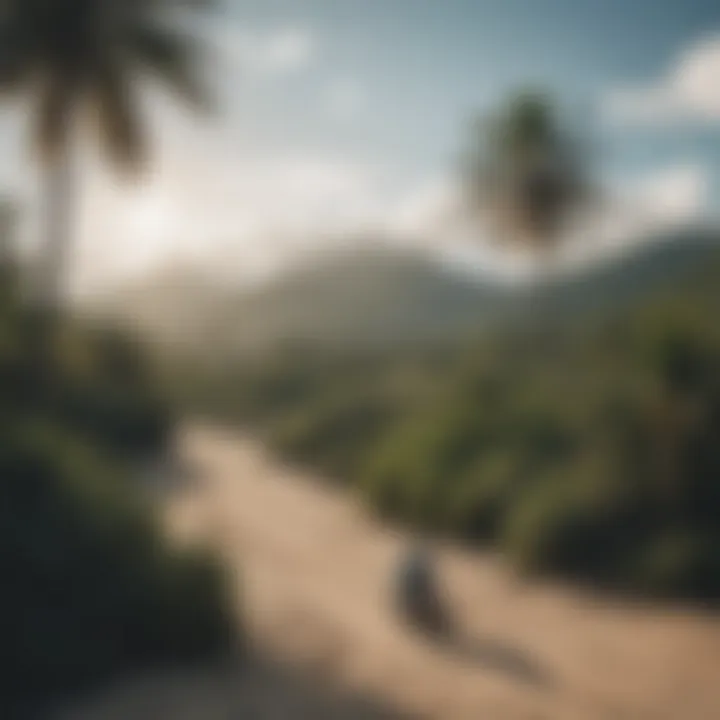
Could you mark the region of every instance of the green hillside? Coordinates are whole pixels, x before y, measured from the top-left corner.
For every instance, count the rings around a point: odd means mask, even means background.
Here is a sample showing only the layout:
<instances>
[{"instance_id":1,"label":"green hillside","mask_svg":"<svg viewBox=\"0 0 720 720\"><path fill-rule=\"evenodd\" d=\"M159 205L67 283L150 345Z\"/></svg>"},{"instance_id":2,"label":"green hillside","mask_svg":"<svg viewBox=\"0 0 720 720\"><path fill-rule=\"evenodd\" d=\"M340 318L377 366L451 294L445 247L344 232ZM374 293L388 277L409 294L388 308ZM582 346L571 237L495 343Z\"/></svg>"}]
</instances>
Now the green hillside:
<instances>
[{"instance_id":1,"label":"green hillside","mask_svg":"<svg viewBox=\"0 0 720 720\"><path fill-rule=\"evenodd\" d=\"M361 249L317 257L257 287L238 290L187 268L148 278L145 284L123 290L107 301L109 306L155 337L190 350L199 348L219 354L259 355L280 347L306 345L334 351L396 351L405 347L430 347L454 342L485 327L515 325L534 327L538 323L572 322L632 305L648 295L670 287L704 264L716 252L717 236L713 232L692 232L655 240L617 257L534 287L512 286L485 275L459 274L425 254L373 244Z\"/></svg>"},{"instance_id":2,"label":"green hillside","mask_svg":"<svg viewBox=\"0 0 720 720\"><path fill-rule=\"evenodd\" d=\"M191 408L243 423L260 432L280 455L357 488L374 509L397 520L500 548L518 567L527 571L557 573L629 590L708 599L720 596L720 346L717 312L720 307L720 259L711 240L656 245L638 252L623 264L594 269L593 274L509 300L504 320L477 332L476 339L425 347L327 351L311 344L287 345L252 363L232 361L207 373L187 368L178 394Z\"/></svg>"}]
</instances>

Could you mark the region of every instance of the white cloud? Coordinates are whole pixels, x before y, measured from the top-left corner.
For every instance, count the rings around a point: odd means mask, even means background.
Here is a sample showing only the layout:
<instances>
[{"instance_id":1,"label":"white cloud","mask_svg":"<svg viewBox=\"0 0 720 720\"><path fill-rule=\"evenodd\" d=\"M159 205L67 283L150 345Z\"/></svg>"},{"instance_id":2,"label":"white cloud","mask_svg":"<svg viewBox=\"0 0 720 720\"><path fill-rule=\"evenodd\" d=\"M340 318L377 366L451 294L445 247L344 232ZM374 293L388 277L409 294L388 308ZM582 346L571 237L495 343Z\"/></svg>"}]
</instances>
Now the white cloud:
<instances>
[{"instance_id":1,"label":"white cloud","mask_svg":"<svg viewBox=\"0 0 720 720\"><path fill-rule=\"evenodd\" d=\"M654 241L665 232L691 225L704 217L708 207L710 179L707 169L697 164L686 163L653 172L630 183L618 184L609 191L603 201L581 219L560 247L553 272L564 273L611 256L616 256L639 244ZM407 195L392 211L390 225L396 238L405 242L420 243L434 249L455 268L473 274L488 274L514 282L532 277L538 273L538 266L531 256L518 248L504 248L489 241L481 221L468 223L460 210L460 188L448 179L440 179L423 185Z\"/></svg>"},{"instance_id":2,"label":"white cloud","mask_svg":"<svg viewBox=\"0 0 720 720\"><path fill-rule=\"evenodd\" d=\"M515 280L530 276L537 268L523 252L510 252L484 240L481 230L464 225L458 211L459 187L445 177L411 186L393 198L383 170L337 158L307 154L250 157L220 151L195 157L192 162L169 164L150 188L119 197L110 185L92 182L93 197L87 197L84 235L86 241L79 275L87 290L103 285L108 279L137 274L179 257L235 280L260 278L282 269L313 252L377 238L431 249L456 267ZM571 269L623 251L664 231L701 218L708 196L708 173L700 166L689 164L667 168L620 188L581 226L561 251L558 270ZM105 219L110 216L122 219L110 228Z\"/></svg>"},{"instance_id":3,"label":"white cloud","mask_svg":"<svg viewBox=\"0 0 720 720\"><path fill-rule=\"evenodd\" d=\"M680 54L664 77L645 85L631 85L611 91L604 99L605 116L612 122L622 124L656 124L686 122L720 123L720 36L709 36Z\"/></svg>"},{"instance_id":4,"label":"white cloud","mask_svg":"<svg viewBox=\"0 0 720 720\"><path fill-rule=\"evenodd\" d=\"M448 178L441 177L423 183L402 197L393 210L388 220L388 228L391 234L401 239L410 239L416 242L436 243L456 228L459 219L460 189L457 184Z\"/></svg>"},{"instance_id":5,"label":"white cloud","mask_svg":"<svg viewBox=\"0 0 720 720\"><path fill-rule=\"evenodd\" d=\"M699 217L708 204L710 180L707 170L698 164L686 164L662 171L641 182L637 190L638 202L660 222L683 222Z\"/></svg>"},{"instance_id":6,"label":"white cloud","mask_svg":"<svg viewBox=\"0 0 720 720\"><path fill-rule=\"evenodd\" d=\"M703 218L707 210L710 186L710 177L707 169L697 164L687 163L661 169L629 183L619 184L591 220L593 244L599 247L621 245L636 237L640 241L677 226L690 224Z\"/></svg>"},{"instance_id":7,"label":"white cloud","mask_svg":"<svg viewBox=\"0 0 720 720\"><path fill-rule=\"evenodd\" d=\"M268 154L251 157L245 152L234 152L224 149L169 163L144 192L121 192L105 183L94 183L87 203L78 281L91 291L90 284L102 287L108 276L132 276L173 259L184 259L237 279L259 277L288 265L306 253L376 233L386 216L382 177L371 168L355 162L326 156L304 154L275 156ZM108 228L106 218L110 216L124 219Z\"/></svg>"},{"instance_id":8,"label":"white cloud","mask_svg":"<svg viewBox=\"0 0 720 720\"><path fill-rule=\"evenodd\" d=\"M301 26L292 26L280 27L268 30L249 30L229 24L212 26L211 31L212 41L219 51L221 63L229 65L231 70L238 71L251 78L261 78L287 76L302 71L312 64L316 57L318 50L316 38L311 29Z\"/></svg>"},{"instance_id":9,"label":"white cloud","mask_svg":"<svg viewBox=\"0 0 720 720\"><path fill-rule=\"evenodd\" d=\"M619 184L587 220L584 226L562 251L561 266L569 268L592 263L604 257L619 255L640 244L651 243L674 229L689 227L705 218L709 194L710 180L708 171L703 166L692 164L682 164L656 171L631 183Z\"/></svg>"},{"instance_id":10,"label":"white cloud","mask_svg":"<svg viewBox=\"0 0 720 720\"><path fill-rule=\"evenodd\" d=\"M359 81L351 79L347 79L334 82L328 89L327 94L327 106L330 113L334 116L343 119L349 118L354 119L364 111L367 106L368 100L367 93L365 89Z\"/></svg>"},{"instance_id":11,"label":"white cloud","mask_svg":"<svg viewBox=\"0 0 720 720\"><path fill-rule=\"evenodd\" d=\"M588 214L561 246L551 267L541 270L531 256L517 249L508 251L483 240L482 232L478 230L474 235L461 233L448 237L441 253L455 268L471 274L488 274L513 282L527 280L546 272L559 276L575 272L579 269L613 257L618 257L641 244L654 242L666 232L691 225L702 218L707 207L709 176L705 169L696 165L687 164L663 169L624 186L617 186L593 212Z\"/></svg>"}]
</instances>

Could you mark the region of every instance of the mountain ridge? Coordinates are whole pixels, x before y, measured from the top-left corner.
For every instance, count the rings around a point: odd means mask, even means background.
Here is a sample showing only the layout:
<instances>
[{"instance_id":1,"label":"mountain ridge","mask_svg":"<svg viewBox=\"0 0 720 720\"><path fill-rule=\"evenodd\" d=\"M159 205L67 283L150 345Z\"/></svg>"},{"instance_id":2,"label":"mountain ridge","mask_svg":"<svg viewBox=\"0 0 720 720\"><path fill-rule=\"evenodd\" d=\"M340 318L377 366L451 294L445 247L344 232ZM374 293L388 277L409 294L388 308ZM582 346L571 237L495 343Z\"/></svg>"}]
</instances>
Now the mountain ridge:
<instances>
[{"instance_id":1,"label":"mountain ridge","mask_svg":"<svg viewBox=\"0 0 720 720\"><path fill-rule=\"evenodd\" d=\"M220 287L209 278L190 272L182 282L159 278L139 288L127 290L115 299L116 309L155 336L205 348L223 345L240 354L291 342L342 347L364 347L443 342L499 324L521 324L525 322L566 323L629 307L648 295L669 290L686 277L720 257L720 237L716 232L696 230L673 234L641 244L616 257L572 273L527 286L513 286L485 275L478 280L435 261L429 254L377 244L315 258L251 290Z\"/></svg>"}]
</instances>

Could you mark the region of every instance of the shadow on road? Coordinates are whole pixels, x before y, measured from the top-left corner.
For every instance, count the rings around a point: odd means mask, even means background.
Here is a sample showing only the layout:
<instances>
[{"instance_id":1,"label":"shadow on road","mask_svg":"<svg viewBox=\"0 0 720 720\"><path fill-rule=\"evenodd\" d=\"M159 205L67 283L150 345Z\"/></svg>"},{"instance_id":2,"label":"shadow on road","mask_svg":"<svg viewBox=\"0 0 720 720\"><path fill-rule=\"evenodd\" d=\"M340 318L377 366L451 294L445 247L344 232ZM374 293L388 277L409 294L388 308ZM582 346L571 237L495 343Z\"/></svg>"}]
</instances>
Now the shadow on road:
<instances>
[{"instance_id":1,"label":"shadow on road","mask_svg":"<svg viewBox=\"0 0 720 720\"><path fill-rule=\"evenodd\" d=\"M508 643L489 637L476 638L468 635L460 630L452 621L446 600L438 604L439 610L429 623L426 617L410 621L410 626L432 644L436 645L447 653L479 668L503 674L518 682L545 690L550 689L554 683L549 672L526 652Z\"/></svg>"},{"instance_id":2,"label":"shadow on road","mask_svg":"<svg viewBox=\"0 0 720 720\"><path fill-rule=\"evenodd\" d=\"M161 498L179 494L191 492L200 488L204 470L198 463L193 463L188 459L171 456L149 463L139 469L137 474L141 481L143 487Z\"/></svg>"},{"instance_id":3,"label":"shadow on road","mask_svg":"<svg viewBox=\"0 0 720 720\"><path fill-rule=\"evenodd\" d=\"M546 691L552 689L555 684L554 680L550 672L526 652L507 643L491 638L475 638L459 634L455 634L446 638L443 643L447 652L451 653L467 662L477 666L481 669L503 674L518 682Z\"/></svg>"},{"instance_id":4,"label":"shadow on road","mask_svg":"<svg viewBox=\"0 0 720 720\"><path fill-rule=\"evenodd\" d=\"M172 674L164 677L150 677L119 686L75 709L54 715L54 720L408 720L368 699L344 693L270 662L255 660L243 665L228 664L198 672Z\"/></svg>"}]
</instances>

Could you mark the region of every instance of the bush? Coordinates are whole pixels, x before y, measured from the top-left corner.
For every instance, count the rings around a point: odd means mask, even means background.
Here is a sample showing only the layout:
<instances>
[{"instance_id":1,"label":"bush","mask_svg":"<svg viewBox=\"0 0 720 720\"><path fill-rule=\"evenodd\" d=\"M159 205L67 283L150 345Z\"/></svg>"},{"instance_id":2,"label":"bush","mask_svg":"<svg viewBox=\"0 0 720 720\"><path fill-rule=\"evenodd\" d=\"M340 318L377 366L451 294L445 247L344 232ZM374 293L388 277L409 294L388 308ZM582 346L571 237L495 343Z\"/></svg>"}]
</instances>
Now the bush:
<instances>
[{"instance_id":1,"label":"bush","mask_svg":"<svg viewBox=\"0 0 720 720\"><path fill-rule=\"evenodd\" d=\"M119 459L143 459L161 454L167 446L172 427L169 404L162 396L149 359L136 340L116 329L80 329L70 328L65 330L60 356L61 381L56 398L55 412L60 420L89 441L112 453Z\"/></svg>"},{"instance_id":2,"label":"bush","mask_svg":"<svg viewBox=\"0 0 720 720\"><path fill-rule=\"evenodd\" d=\"M720 554L717 537L699 534L695 528L681 530L669 531L665 534L651 539L635 553L630 573L634 584L649 594L665 597L682 597L692 599L705 599L711 601L720 598Z\"/></svg>"},{"instance_id":3,"label":"bush","mask_svg":"<svg viewBox=\"0 0 720 720\"><path fill-rule=\"evenodd\" d=\"M448 531L459 533L462 537L475 541L492 541L497 539L503 526L508 512L514 502L518 486L523 481L523 471L520 458L510 452L499 451L481 459L465 476L458 480L458 486L456 491L449 493L445 521L445 525Z\"/></svg>"},{"instance_id":4,"label":"bush","mask_svg":"<svg viewBox=\"0 0 720 720\"><path fill-rule=\"evenodd\" d=\"M227 650L233 641L232 620L225 589L218 571L203 559L176 554L165 547L146 509L135 503L114 470L100 460L91 449L51 427L36 427L3 432L0 453L0 542L3 548L0 564L3 582L0 616L4 625L2 651L4 699L19 708L28 702L43 704L79 691L123 672L134 671L159 663L191 661Z\"/></svg>"},{"instance_id":5,"label":"bush","mask_svg":"<svg viewBox=\"0 0 720 720\"><path fill-rule=\"evenodd\" d=\"M564 486L552 488L542 486L520 499L519 503L509 515L502 539L503 547L513 562L523 571L534 573L561 573L596 572L605 560L608 550L603 543L605 519L598 517L591 506L583 503Z\"/></svg>"},{"instance_id":6,"label":"bush","mask_svg":"<svg viewBox=\"0 0 720 720\"><path fill-rule=\"evenodd\" d=\"M145 358L133 342L115 331L102 334L67 324L57 357L37 357L33 343L34 322L12 295L0 295L0 575L3 584L0 599L0 689L0 716L25 720L55 703L125 673L134 673L161 664L193 661L225 652L236 642L230 596L219 567L208 558L177 552L166 545L149 509L134 496L127 460L162 451L171 427L164 403L158 397ZM49 379L39 373L50 370Z\"/></svg>"},{"instance_id":7,"label":"bush","mask_svg":"<svg viewBox=\"0 0 720 720\"><path fill-rule=\"evenodd\" d=\"M387 400L370 396L358 397L352 395L303 408L279 422L269 430L269 442L281 456L291 461L321 470L326 476L348 482L354 482L362 472L364 463L381 433L390 422L393 412L392 406Z\"/></svg>"}]
</instances>

